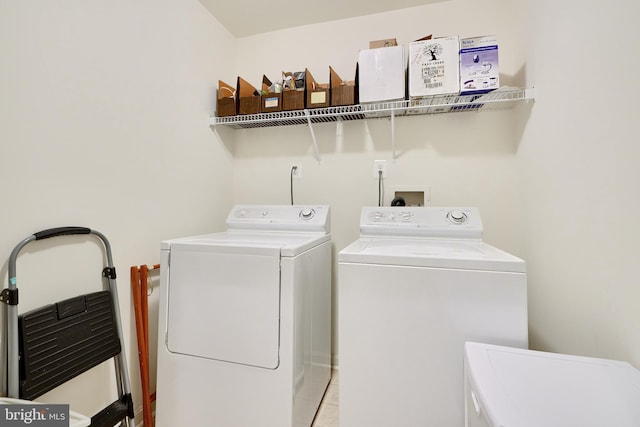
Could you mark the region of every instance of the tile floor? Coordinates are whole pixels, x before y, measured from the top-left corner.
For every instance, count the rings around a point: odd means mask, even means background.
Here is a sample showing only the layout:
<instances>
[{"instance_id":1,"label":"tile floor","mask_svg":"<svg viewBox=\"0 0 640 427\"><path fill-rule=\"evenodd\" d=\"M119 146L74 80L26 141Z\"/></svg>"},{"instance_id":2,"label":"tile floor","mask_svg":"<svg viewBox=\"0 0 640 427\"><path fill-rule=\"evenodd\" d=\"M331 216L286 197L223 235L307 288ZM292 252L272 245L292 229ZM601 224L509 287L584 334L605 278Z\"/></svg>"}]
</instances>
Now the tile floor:
<instances>
[{"instance_id":1,"label":"tile floor","mask_svg":"<svg viewBox=\"0 0 640 427\"><path fill-rule=\"evenodd\" d=\"M332 378L313 424L312 427L339 427L338 410L338 375L337 371L332 371Z\"/></svg>"}]
</instances>

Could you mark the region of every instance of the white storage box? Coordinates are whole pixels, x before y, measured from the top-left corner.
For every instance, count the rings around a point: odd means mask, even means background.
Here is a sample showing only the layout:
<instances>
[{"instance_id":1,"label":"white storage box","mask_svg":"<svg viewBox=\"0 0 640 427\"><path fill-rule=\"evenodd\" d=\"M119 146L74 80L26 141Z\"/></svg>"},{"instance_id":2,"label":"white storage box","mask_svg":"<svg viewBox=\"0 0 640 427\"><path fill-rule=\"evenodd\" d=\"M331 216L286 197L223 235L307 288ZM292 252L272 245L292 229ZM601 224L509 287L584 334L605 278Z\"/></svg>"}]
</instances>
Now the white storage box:
<instances>
[{"instance_id":1,"label":"white storage box","mask_svg":"<svg viewBox=\"0 0 640 427\"><path fill-rule=\"evenodd\" d=\"M459 57L459 36L447 37L411 42L409 46L409 98L446 94L458 94L460 90Z\"/></svg>"},{"instance_id":2,"label":"white storage box","mask_svg":"<svg viewBox=\"0 0 640 427\"><path fill-rule=\"evenodd\" d=\"M498 44L495 36L481 36L483 37L466 38L461 40L460 45L460 84L461 94L479 94L486 93L499 88L499 69Z\"/></svg>"},{"instance_id":3,"label":"white storage box","mask_svg":"<svg viewBox=\"0 0 640 427\"><path fill-rule=\"evenodd\" d=\"M358 63L359 97L359 103L401 100L405 98L405 68L404 51L403 46L393 46L381 48L362 50L359 53Z\"/></svg>"}]
</instances>

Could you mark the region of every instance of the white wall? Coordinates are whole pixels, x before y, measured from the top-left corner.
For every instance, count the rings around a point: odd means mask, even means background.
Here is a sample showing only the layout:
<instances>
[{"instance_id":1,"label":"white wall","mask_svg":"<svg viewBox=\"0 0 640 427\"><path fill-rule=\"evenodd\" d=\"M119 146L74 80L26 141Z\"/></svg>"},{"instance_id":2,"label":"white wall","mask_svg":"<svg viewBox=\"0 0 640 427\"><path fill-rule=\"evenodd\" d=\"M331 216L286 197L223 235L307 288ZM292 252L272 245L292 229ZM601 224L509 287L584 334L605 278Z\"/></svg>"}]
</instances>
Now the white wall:
<instances>
[{"instance_id":1,"label":"white wall","mask_svg":"<svg viewBox=\"0 0 640 427\"><path fill-rule=\"evenodd\" d=\"M638 190L640 181L640 133L637 101L640 89L633 81L635 72L640 66L638 40L640 30L637 24L638 6L632 1L590 2L589 6L574 0L563 2L537 0L530 3L531 40L529 70L536 87L536 101L518 152L518 175L524 203L523 252L529 267L530 335L534 347L563 352L624 359L640 368L640 282L638 270L640 231L640 198Z\"/></svg>"},{"instance_id":2,"label":"white wall","mask_svg":"<svg viewBox=\"0 0 640 427\"><path fill-rule=\"evenodd\" d=\"M321 163L315 162L309 129L305 126L245 130L237 131L234 158L234 197L236 202L269 203L289 203L289 173L292 162L303 166L303 178L294 182L295 203L325 203L331 205L334 248L334 313L338 303L336 282L337 252L358 237L359 214L363 205L377 205L377 182L373 174L374 159L385 159L389 161L388 176L385 182L388 203L393 188L403 185L431 187L432 206L478 206L483 216L486 240L512 252L520 253L522 225L518 217L517 149L522 129L515 117L528 114L527 107L515 111L500 111L429 116L400 117L396 119L396 144L398 156L393 164L389 119L348 122L342 125L324 124L314 126L321 154ZM523 86L526 54L522 26L512 18L519 12L512 2L500 0L479 3L468 0L454 0L426 6L264 34L238 39L238 74L258 86L264 73L273 80L282 72L309 69L320 84L328 82L330 64L343 78L352 79L359 50L367 48L370 40L393 37L402 45L432 32L435 36L459 35L465 37L495 33L500 42L501 76L503 84ZM339 353L337 346L337 320L334 315L334 353Z\"/></svg>"},{"instance_id":3,"label":"white wall","mask_svg":"<svg viewBox=\"0 0 640 427\"><path fill-rule=\"evenodd\" d=\"M31 233L47 228L68 225L88 226L104 233L110 239L117 271L126 345L136 404L140 405L137 349L130 295L129 266L159 263L159 243L164 239L222 229L233 196L228 185L232 167L231 157L206 124L213 109L217 77L234 74L235 39L196 1L102 1L66 0L62 3L33 0L9 0L0 2L0 151L3 206L0 215L0 275L6 287L8 255L16 244ZM18 281L21 311L81 293L100 289L101 255L96 242L82 238L61 238L30 244L18 259ZM72 389L84 394L72 409L91 414L104 404L98 400L113 398L108 386L113 372L107 366L106 376L92 375L78 379L81 385L49 393L43 400L62 402L71 400Z\"/></svg>"},{"instance_id":4,"label":"white wall","mask_svg":"<svg viewBox=\"0 0 640 427\"><path fill-rule=\"evenodd\" d=\"M514 111L398 119L396 126L397 162L389 167L388 189L401 184L431 186L433 205L478 205L483 216L486 240L523 257L529 265L530 346L537 349L627 360L640 367L640 339L636 333L640 320L640 289L637 270L640 202L638 196L640 148L636 101L639 89L631 83L640 58L634 43L640 31L635 23L637 5L624 0L586 6L579 1L559 2L536 0L478 2L454 0L416 8L270 33L238 40L238 73L258 85L263 74L275 79L281 71L309 68L319 82L328 80L324 71L331 65L345 78L350 79L358 49L366 48L368 40L396 37L402 45L425 34L469 36L494 33L500 38L501 83L536 88L536 104L517 107ZM389 124L386 120L315 126L322 158L320 164L313 160L309 133L305 127L239 131L234 160L234 195L236 202L289 202L289 166L295 162L303 165L304 179L295 182L296 203L329 203L333 210L334 254L357 237L359 207L377 203L376 182L371 177L373 159L390 159Z\"/></svg>"},{"instance_id":5,"label":"white wall","mask_svg":"<svg viewBox=\"0 0 640 427\"><path fill-rule=\"evenodd\" d=\"M289 203L289 168L292 162L303 165L304 179L295 182L296 203L331 203L335 252L356 238L360 207L377 203L376 181L371 177L373 159L391 159L387 119L315 126L323 160L315 162L307 127L232 131L220 129L221 141L206 125L218 79L232 82L237 74L258 85L263 74L275 79L282 70L310 69L318 81L327 80L329 64L347 79L353 71L358 50L374 39L394 37L404 44L425 34L469 36L494 33L500 38L502 83L536 87L536 103L505 112L465 113L396 120L397 162L389 165L388 189L401 184L431 186L433 205L475 205L482 210L486 240L523 257L528 262L531 343L534 348L625 359L640 367L640 305L635 242L640 241L637 161L640 157L635 101L639 93L630 80L638 67L636 9L634 2L621 0L585 7L582 2L455 0L401 11L287 30L234 40L197 1L92 2L68 0L63 4L32 0L0 2L0 56L3 62L0 83L0 175L5 203L0 215L0 259L8 259L11 249L25 236L44 228L70 224L89 226L105 233L113 245L135 401L140 402L134 329L130 304L128 266L156 262L161 239L220 229L232 202ZM50 242L37 243L18 260L21 306L34 306L70 295L88 285L69 270L95 277L101 266L95 242L64 238L61 247ZM73 409L93 413L102 384L90 376L76 389L93 391ZM66 401L71 389L49 395L50 401ZM6 284L6 260L0 270Z\"/></svg>"}]
</instances>

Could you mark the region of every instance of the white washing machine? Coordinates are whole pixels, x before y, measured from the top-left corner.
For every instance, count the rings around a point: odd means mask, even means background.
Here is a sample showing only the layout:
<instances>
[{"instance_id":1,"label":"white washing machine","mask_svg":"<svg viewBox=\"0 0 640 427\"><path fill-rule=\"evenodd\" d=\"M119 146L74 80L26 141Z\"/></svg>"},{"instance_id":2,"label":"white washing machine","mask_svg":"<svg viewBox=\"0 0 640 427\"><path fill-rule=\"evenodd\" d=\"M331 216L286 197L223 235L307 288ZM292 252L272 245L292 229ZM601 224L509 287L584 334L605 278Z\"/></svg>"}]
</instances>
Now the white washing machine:
<instances>
[{"instance_id":1,"label":"white washing machine","mask_svg":"<svg viewBox=\"0 0 640 427\"><path fill-rule=\"evenodd\" d=\"M625 427L640 427L640 371L626 362L543 352L468 342L465 346L465 379L466 427L602 427L606 426Z\"/></svg>"},{"instance_id":2,"label":"white washing machine","mask_svg":"<svg viewBox=\"0 0 640 427\"><path fill-rule=\"evenodd\" d=\"M331 247L329 206L259 206L242 205L233 208L227 219L228 231L162 242L161 261L156 427L195 426L253 427L307 427L311 425L331 376Z\"/></svg>"},{"instance_id":3,"label":"white washing machine","mask_svg":"<svg viewBox=\"0 0 640 427\"><path fill-rule=\"evenodd\" d=\"M339 252L338 310L339 316L339 385L340 427L462 427L464 423L463 355L465 342L471 340L527 348L528 342L527 299L525 262L482 241L482 225L478 210L473 208L397 207L365 207L362 212L359 239Z\"/></svg>"}]
</instances>

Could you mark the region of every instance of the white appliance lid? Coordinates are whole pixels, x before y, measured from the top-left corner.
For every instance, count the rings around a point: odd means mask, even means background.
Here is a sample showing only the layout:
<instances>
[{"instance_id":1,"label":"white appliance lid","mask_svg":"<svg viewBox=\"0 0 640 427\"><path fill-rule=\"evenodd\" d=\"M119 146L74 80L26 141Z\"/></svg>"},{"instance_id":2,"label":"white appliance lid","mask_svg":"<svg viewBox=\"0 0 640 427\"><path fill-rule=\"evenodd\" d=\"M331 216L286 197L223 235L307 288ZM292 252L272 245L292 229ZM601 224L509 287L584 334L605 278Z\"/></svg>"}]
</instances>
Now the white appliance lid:
<instances>
[{"instance_id":1,"label":"white appliance lid","mask_svg":"<svg viewBox=\"0 0 640 427\"><path fill-rule=\"evenodd\" d=\"M481 241L460 239L396 238L375 238L365 237L357 240L339 252L339 262L349 263L408 266L419 267L445 268L524 273L527 268L523 260Z\"/></svg>"},{"instance_id":2,"label":"white appliance lid","mask_svg":"<svg viewBox=\"0 0 640 427\"><path fill-rule=\"evenodd\" d=\"M271 247L280 249L281 256L286 257L294 257L320 244L330 240L331 235L323 233L290 233L229 230L229 231L175 239L162 242L162 249L169 249L174 243L185 244L224 246L230 248L239 248L246 247L267 248Z\"/></svg>"},{"instance_id":3,"label":"white appliance lid","mask_svg":"<svg viewBox=\"0 0 640 427\"><path fill-rule=\"evenodd\" d=\"M557 354L475 343L465 343L465 367L470 385L479 406L486 414L493 426L514 427L565 427L569 426L592 427L612 426L621 427L636 427L640 425L640 372L628 363L619 361Z\"/></svg>"},{"instance_id":4,"label":"white appliance lid","mask_svg":"<svg viewBox=\"0 0 640 427\"><path fill-rule=\"evenodd\" d=\"M171 244L176 243L225 246L230 247L273 247L280 248L281 256L288 257L293 257L322 243L330 240L330 207L325 205L236 205L232 209L227 218L228 231L162 241L161 248L165 250L170 248Z\"/></svg>"}]
</instances>

